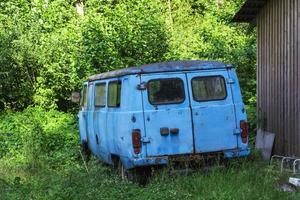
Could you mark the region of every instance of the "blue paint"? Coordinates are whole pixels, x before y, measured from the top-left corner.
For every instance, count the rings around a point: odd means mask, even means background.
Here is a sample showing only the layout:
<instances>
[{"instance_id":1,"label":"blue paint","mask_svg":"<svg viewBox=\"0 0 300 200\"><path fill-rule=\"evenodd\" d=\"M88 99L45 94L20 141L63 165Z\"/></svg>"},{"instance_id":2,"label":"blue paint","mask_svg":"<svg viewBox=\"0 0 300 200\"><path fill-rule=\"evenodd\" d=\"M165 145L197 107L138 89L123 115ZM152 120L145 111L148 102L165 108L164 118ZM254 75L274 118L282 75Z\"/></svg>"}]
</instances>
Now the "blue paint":
<instances>
[{"instance_id":1,"label":"blue paint","mask_svg":"<svg viewBox=\"0 0 300 200\"><path fill-rule=\"evenodd\" d=\"M138 166L155 165L168 165L168 156L189 155L220 152L228 158L248 156L250 152L247 143L243 143L241 137L240 121L247 119L236 72L232 67L219 62L197 61L179 62L160 63L125 69L93 76L84 84L88 89L87 102L86 106L82 106L79 115L80 142L86 141L93 154L106 163L112 164L112 157L118 157L126 168L133 168ZM182 79L185 97L181 103L153 105L149 102L148 89L141 90L137 89L138 85L154 79L169 79L176 78ZM217 77L224 79L227 96L223 99L207 101L198 101L194 98L191 80L196 77ZM120 101L120 107L108 107L108 84L114 81L122 82ZM101 107L94 107L94 101L95 85L101 83L106 84L106 105ZM139 130L141 134L141 144L140 153L135 154L132 139L132 130ZM178 133L161 134L161 128L178 130Z\"/></svg>"}]
</instances>

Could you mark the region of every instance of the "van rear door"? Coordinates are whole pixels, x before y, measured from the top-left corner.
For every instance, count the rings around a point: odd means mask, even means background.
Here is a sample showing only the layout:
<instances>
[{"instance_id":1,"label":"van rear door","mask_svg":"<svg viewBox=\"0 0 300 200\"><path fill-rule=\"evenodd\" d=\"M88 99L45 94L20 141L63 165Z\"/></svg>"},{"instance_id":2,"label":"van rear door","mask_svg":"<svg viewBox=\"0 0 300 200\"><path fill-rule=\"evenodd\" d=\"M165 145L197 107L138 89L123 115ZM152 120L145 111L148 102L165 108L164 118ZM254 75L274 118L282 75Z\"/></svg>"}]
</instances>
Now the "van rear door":
<instances>
[{"instance_id":1,"label":"van rear door","mask_svg":"<svg viewBox=\"0 0 300 200\"><path fill-rule=\"evenodd\" d=\"M186 81L186 75L182 73L170 73L166 74L147 74L141 75L141 84L147 84L147 89L142 91L143 104L145 127L145 131L143 140L146 144L147 156L151 156L172 155L193 153L193 137L191 111L189 101L188 87Z\"/></svg>"},{"instance_id":2,"label":"van rear door","mask_svg":"<svg viewBox=\"0 0 300 200\"><path fill-rule=\"evenodd\" d=\"M187 76L191 101L192 115L194 125L195 153L214 152L224 150L237 148L237 129L235 115L235 109L232 94L231 85L227 70L215 70L213 71L199 71L195 73L188 73Z\"/></svg>"}]
</instances>

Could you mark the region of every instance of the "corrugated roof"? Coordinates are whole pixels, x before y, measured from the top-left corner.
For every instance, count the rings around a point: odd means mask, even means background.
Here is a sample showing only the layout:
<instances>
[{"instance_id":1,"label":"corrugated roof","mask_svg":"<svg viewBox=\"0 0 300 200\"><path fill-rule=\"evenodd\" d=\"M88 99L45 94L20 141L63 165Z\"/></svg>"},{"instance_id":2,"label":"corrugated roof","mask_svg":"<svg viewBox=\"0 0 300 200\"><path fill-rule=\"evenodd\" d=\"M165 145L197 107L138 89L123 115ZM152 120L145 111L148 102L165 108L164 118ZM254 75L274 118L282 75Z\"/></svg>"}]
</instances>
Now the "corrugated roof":
<instances>
[{"instance_id":1,"label":"corrugated roof","mask_svg":"<svg viewBox=\"0 0 300 200\"><path fill-rule=\"evenodd\" d=\"M247 0L243 5L241 8L236 14L233 19L234 22L246 22L248 23L253 22L260 10L266 3L269 0Z\"/></svg>"},{"instance_id":2,"label":"corrugated roof","mask_svg":"<svg viewBox=\"0 0 300 200\"><path fill-rule=\"evenodd\" d=\"M134 67L124 68L119 70L107 72L91 76L87 79L90 81L111 78L118 77L127 75L140 74L152 73L165 72L186 71L198 70L211 69L215 69L228 68L233 66L231 65L227 65L221 62L213 61L207 61L194 60L190 61L182 61L166 62L149 64L143 65L139 67Z\"/></svg>"}]
</instances>

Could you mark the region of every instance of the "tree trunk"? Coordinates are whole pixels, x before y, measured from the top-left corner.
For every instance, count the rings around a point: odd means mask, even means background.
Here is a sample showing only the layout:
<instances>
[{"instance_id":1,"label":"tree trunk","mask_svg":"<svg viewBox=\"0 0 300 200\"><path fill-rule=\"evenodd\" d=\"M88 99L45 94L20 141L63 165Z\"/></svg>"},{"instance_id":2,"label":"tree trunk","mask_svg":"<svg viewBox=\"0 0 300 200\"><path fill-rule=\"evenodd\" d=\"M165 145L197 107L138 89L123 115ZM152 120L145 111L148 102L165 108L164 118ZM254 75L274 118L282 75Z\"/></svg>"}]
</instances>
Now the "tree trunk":
<instances>
[{"instance_id":1,"label":"tree trunk","mask_svg":"<svg viewBox=\"0 0 300 200\"><path fill-rule=\"evenodd\" d=\"M84 9L83 0L77 0L76 4L75 2L77 12L80 16L84 16Z\"/></svg>"}]
</instances>

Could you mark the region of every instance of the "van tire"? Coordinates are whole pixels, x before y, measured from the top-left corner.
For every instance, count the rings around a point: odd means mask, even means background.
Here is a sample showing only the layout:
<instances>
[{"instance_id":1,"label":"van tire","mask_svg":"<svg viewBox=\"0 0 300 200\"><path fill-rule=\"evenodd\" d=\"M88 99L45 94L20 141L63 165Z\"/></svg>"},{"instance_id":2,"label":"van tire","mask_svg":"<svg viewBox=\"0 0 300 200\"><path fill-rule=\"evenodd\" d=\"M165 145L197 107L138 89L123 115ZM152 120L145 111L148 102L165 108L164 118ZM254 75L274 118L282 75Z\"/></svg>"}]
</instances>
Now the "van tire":
<instances>
[{"instance_id":1,"label":"van tire","mask_svg":"<svg viewBox=\"0 0 300 200\"><path fill-rule=\"evenodd\" d=\"M120 160L118 156L111 154L111 161L112 165L115 170L118 170L119 164L119 160Z\"/></svg>"},{"instance_id":2,"label":"van tire","mask_svg":"<svg viewBox=\"0 0 300 200\"><path fill-rule=\"evenodd\" d=\"M130 170L125 168L121 160L119 158L118 160L118 167L117 165L118 174L122 180L123 181L133 181L132 176L133 178L132 171Z\"/></svg>"},{"instance_id":3,"label":"van tire","mask_svg":"<svg viewBox=\"0 0 300 200\"><path fill-rule=\"evenodd\" d=\"M148 168L145 167L141 168L125 169L124 165L123 165L121 160L119 158L118 167L118 173L122 181L128 182L132 182L140 185L144 185L147 183L148 179L148 174L147 172L149 171Z\"/></svg>"},{"instance_id":4,"label":"van tire","mask_svg":"<svg viewBox=\"0 0 300 200\"><path fill-rule=\"evenodd\" d=\"M85 161L89 162L88 161L90 160L91 152L88 146L88 142L84 140L84 142L83 140L80 146L81 146L81 152L84 157Z\"/></svg>"}]
</instances>

